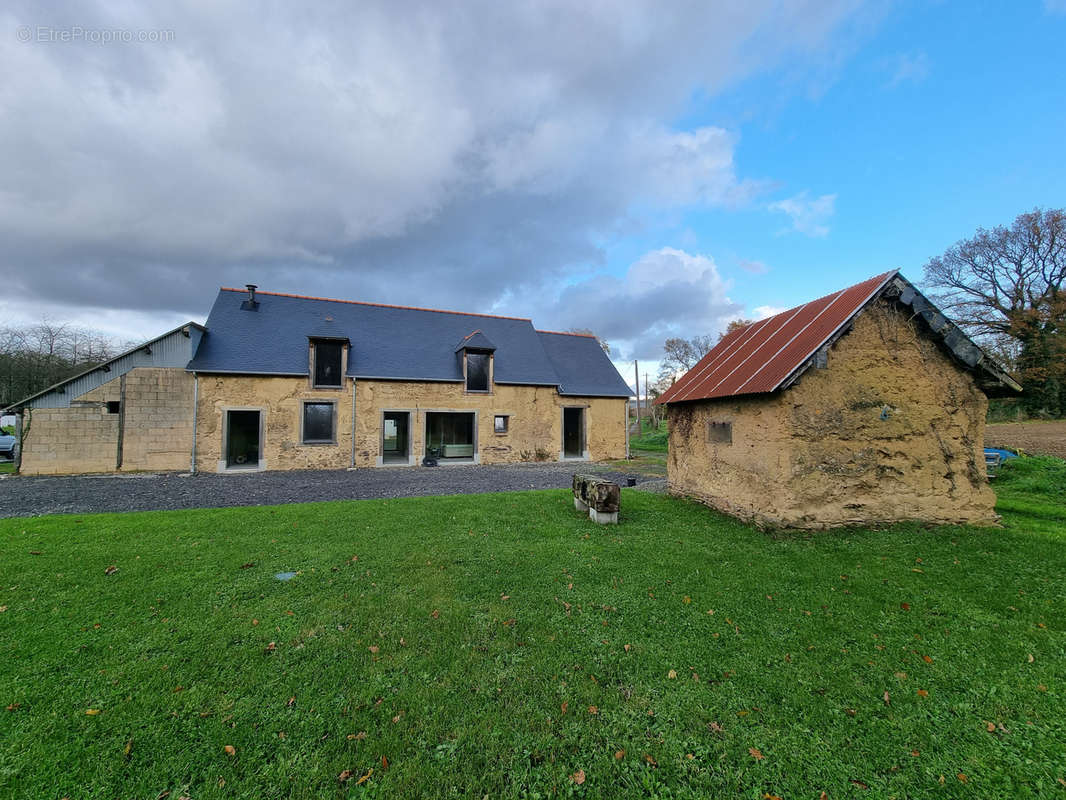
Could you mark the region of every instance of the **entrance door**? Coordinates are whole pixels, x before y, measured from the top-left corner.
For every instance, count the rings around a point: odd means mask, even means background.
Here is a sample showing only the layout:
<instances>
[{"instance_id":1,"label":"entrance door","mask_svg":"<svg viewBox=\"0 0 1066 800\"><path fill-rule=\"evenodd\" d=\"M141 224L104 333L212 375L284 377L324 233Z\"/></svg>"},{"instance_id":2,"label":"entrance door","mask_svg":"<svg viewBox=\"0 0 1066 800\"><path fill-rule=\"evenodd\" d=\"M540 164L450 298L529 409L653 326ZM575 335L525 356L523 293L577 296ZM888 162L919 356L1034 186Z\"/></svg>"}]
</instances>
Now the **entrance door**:
<instances>
[{"instance_id":1,"label":"entrance door","mask_svg":"<svg viewBox=\"0 0 1066 800\"><path fill-rule=\"evenodd\" d=\"M584 408L563 408L563 452L565 458L581 458L584 454Z\"/></svg>"},{"instance_id":2,"label":"entrance door","mask_svg":"<svg viewBox=\"0 0 1066 800\"><path fill-rule=\"evenodd\" d=\"M225 461L227 468L258 468L260 455L260 420L261 412L257 410L228 410L227 415L225 450Z\"/></svg>"},{"instance_id":3,"label":"entrance door","mask_svg":"<svg viewBox=\"0 0 1066 800\"><path fill-rule=\"evenodd\" d=\"M382 463L400 463L407 464L409 460L409 420L410 416L408 412L384 412L383 417Z\"/></svg>"}]
</instances>

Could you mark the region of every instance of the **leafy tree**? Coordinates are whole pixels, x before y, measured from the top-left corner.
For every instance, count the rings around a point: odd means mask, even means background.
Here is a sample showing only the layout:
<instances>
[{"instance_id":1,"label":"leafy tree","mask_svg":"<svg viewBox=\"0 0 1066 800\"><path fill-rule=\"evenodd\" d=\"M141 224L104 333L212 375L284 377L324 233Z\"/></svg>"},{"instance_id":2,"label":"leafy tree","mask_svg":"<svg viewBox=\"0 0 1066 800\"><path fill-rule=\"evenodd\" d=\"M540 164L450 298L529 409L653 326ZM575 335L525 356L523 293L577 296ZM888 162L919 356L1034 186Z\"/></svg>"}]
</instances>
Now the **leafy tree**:
<instances>
[{"instance_id":1,"label":"leafy tree","mask_svg":"<svg viewBox=\"0 0 1066 800\"><path fill-rule=\"evenodd\" d=\"M1018 216L1010 227L999 226L991 230L979 228L973 237L957 242L942 255L931 259L924 267L925 283L936 292L936 299L957 322L1015 370L1024 389L1022 404L1031 414L1066 415L1066 296L1063 284L1066 273L1066 212L1062 209L1036 210Z\"/></svg>"}]
</instances>

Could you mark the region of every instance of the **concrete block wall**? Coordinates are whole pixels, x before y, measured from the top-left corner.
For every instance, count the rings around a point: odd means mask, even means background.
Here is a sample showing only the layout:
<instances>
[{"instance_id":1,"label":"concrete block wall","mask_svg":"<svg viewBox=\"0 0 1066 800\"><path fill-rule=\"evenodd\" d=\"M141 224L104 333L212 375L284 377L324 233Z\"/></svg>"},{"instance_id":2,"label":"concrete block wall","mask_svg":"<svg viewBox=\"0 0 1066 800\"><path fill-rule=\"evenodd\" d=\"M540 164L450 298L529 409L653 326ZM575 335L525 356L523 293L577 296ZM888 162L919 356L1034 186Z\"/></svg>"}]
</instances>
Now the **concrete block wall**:
<instances>
[{"instance_id":1,"label":"concrete block wall","mask_svg":"<svg viewBox=\"0 0 1066 800\"><path fill-rule=\"evenodd\" d=\"M123 447L121 469L125 471L154 471L189 470L191 461L193 425L194 377L183 370L168 368L137 368L126 374L123 431Z\"/></svg>"},{"instance_id":2,"label":"concrete block wall","mask_svg":"<svg viewBox=\"0 0 1066 800\"><path fill-rule=\"evenodd\" d=\"M28 410L29 429L23 433L21 473L29 475L113 472L121 466L122 471L156 471L187 470L190 464L193 423L193 378L181 368L135 368L124 376L118 377L73 400L69 408ZM120 414L109 411L108 403L122 403Z\"/></svg>"},{"instance_id":3,"label":"concrete block wall","mask_svg":"<svg viewBox=\"0 0 1066 800\"><path fill-rule=\"evenodd\" d=\"M116 467L118 436L118 415L108 413L106 404L94 403L69 408L49 409L37 409L29 412L29 429L27 433L24 417L21 473L40 475L114 471Z\"/></svg>"}]
</instances>

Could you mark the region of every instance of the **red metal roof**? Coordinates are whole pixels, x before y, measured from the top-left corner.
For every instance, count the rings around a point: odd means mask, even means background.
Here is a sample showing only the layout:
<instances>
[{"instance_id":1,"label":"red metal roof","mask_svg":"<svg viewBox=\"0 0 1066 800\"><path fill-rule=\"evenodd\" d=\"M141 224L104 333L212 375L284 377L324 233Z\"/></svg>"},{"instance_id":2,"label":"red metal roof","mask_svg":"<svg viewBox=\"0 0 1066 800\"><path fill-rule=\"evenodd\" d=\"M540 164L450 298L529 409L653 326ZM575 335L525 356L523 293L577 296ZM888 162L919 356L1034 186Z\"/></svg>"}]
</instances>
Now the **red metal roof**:
<instances>
[{"instance_id":1,"label":"red metal roof","mask_svg":"<svg viewBox=\"0 0 1066 800\"><path fill-rule=\"evenodd\" d=\"M729 333L698 363L657 399L655 403L668 403L772 392L818 351L837 331L857 314L896 274L894 270Z\"/></svg>"}]
</instances>

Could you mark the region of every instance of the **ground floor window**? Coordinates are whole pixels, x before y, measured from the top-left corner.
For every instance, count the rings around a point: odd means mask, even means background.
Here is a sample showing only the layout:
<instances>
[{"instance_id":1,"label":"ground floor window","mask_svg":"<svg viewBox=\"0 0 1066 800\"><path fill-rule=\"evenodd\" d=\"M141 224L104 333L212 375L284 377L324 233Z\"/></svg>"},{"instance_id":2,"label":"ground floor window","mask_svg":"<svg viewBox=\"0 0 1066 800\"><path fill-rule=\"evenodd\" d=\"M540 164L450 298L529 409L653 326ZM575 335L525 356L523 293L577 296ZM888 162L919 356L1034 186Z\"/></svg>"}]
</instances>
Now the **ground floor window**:
<instances>
[{"instance_id":1,"label":"ground floor window","mask_svg":"<svg viewBox=\"0 0 1066 800\"><path fill-rule=\"evenodd\" d=\"M427 412L425 446L427 456L443 459L473 459L475 452L475 413Z\"/></svg>"},{"instance_id":2,"label":"ground floor window","mask_svg":"<svg viewBox=\"0 0 1066 800\"><path fill-rule=\"evenodd\" d=\"M306 444L328 444L335 443L335 404L331 401L307 401L302 404L301 435L301 443Z\"/></svg>"},{"instance_id":3,"label":"ground floor window","mask_svg":"<svg viewBox=\"0 0 1066 800\"><path fill-rule=\"evenodd\" d=\"M494 433L503 434L509 432L509 417L506 415L496 415L494 418Z\"/></svg>"}]
</instances>

